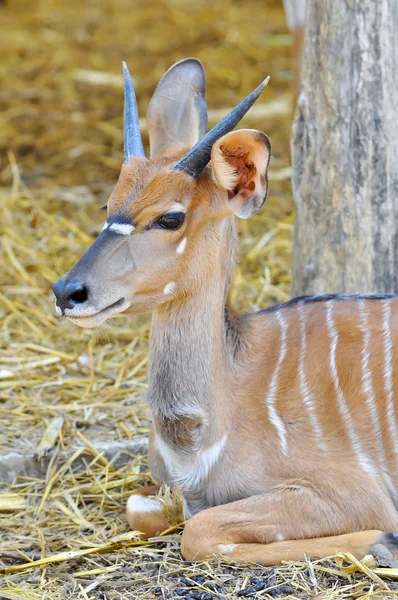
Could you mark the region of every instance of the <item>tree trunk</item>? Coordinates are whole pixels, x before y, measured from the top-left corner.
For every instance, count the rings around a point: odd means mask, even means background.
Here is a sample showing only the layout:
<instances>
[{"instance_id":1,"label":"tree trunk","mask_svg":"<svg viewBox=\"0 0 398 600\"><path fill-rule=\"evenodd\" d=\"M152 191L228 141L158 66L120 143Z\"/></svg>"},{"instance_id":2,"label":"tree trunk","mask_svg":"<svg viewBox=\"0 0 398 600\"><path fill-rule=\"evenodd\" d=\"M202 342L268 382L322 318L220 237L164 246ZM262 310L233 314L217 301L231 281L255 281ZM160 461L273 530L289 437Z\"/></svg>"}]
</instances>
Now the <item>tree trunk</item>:
<instances>
[{"instance_id":1,"label":"tree trunk","mask_svg":"<svg viewBox=\"0 0 398 600\"><path fill-rule=\"evenodd\" d=\"M296 103L301 83L301 68L304 38L305 14L306 0L283 0L287 24L292 33L293 84L294 105Z\"/></svg>"},{"instance_id":2,"label":"tree trunk","mask_svg":"<svg viewBox=\"0 0 398 600\"><path fill-rule=\"evenodd\" d=\"M398 292L398 7L398 0L308 0L301 88L292 135L293 191L296 209L292 291L294 295L340 292Z\"/></svg>"}]
</instances>

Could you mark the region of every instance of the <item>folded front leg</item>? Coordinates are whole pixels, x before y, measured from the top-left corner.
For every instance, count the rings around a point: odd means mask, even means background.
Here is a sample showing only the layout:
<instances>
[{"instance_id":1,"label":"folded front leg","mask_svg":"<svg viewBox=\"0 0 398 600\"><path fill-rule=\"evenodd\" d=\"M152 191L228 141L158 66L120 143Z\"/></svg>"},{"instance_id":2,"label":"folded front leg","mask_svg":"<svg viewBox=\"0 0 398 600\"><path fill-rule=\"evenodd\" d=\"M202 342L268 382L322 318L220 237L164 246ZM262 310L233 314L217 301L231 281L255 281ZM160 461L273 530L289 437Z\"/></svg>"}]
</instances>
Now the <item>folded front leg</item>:
<instances>
[{"instance_id":1,"label":"folded front leg","mask_svg":"<svg viewBox=\"0 0 398 600\"><path fill-rule=\"evenodd\" d=\"M234 560L241 561L259 562L265 565L271 565L287 560L295 560L303 558L305 554L312 557L322 557L332 555L339 551L347 551L359 558L370 552L374 544L383 543L394 550L398 549L398 536L383 531L398 531L398 520L393 507L388 498L380 497L378 505L378 514L368 513L365 506L356 506L361 512L355 516L355 501L350 505L344 505L340 508L327 499L321 499L311 488L299 487L252 497L202 511L187 522L182 538L181 550L184 557L191 560L200 560L216 555L225 555Z\"/></svg>"}]
</instances>

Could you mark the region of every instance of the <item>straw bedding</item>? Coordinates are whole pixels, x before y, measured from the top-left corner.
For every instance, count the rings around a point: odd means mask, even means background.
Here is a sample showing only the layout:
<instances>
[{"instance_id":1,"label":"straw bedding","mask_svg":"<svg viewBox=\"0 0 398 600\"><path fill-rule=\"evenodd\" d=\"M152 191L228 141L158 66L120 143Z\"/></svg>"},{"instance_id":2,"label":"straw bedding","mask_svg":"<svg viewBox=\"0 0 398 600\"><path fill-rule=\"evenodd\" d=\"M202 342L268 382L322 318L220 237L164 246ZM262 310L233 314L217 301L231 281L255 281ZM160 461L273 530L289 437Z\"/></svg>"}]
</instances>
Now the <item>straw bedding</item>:
<instances>
[{"instance_id":1,"label":"straw bedding","mask_svg":"<svg viewBox=\"0 0 398 600\"><path fill-rule=\"evenodd\" d=\"M0 2L0 188L2 244L0 306L1 345L0 354L0 472L3 483L0 489L0 599L81 599L180 598L208 600L212 598L393 598L395 586L371 557L359 564L350 557L292 563L271 569L212 561L197 565L184 562L179 553L179 516L175 516L176 526L160 538L144 542L125 525L124 506L130 491L150 480L145 449L150 416L145 402L149 317L120 317L98 331L87 333L56 319L50 285L71 267L102 228L103 216L99 208L104 204L117 177L122 158L122 110L121 59L126 60L135 80L142 117L159 76L175 61L190 55L200 57L206 68L211 123L257 85L269 73L272 83L245 125L267 131L273 144L269 199L259 215L241 223L241 257L232 288L232 301L240 310L254 310L288 298L293 224L289 161L289 138L291 122L291 39L285 27L283 10L278 0L254 0L187 3L179 0L112 0L63 3L59 0ZM165 493L166 510L171 510L170 499ZM396 569L389 569L389 577L398 576Z\"/></svg>"}]
</instances>

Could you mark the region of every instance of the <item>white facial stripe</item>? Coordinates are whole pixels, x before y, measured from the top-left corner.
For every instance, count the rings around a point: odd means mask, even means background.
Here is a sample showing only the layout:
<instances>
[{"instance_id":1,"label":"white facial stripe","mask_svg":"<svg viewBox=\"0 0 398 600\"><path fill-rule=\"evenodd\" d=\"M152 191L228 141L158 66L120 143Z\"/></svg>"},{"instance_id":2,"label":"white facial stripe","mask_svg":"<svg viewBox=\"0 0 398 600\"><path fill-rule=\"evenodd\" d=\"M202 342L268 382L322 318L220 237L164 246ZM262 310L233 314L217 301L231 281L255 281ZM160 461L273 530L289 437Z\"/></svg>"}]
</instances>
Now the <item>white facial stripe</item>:
<instances>
[{"instance_id":1,"label":"white facial stripe","mask_svg":"<svg viewBox=\"0 0 398 600\"><path fill-rule=\"evenodd\" d=\"M125 223L119 223L115 222L108 226L109 230L121 235L127 235L131 234L135 227L134 225Z\"/></svg>"},{"instance_id":2,"label":"white facial stripe","mask_svg":"<svg viewBox=\"0 0 398 600\"><path fill-rule=\"evenodd\" d=\"M167 211L167 213L182 212L186 213L185 212L185 207L180 203L174 203Z\"/></svg>"},{"instance_id":3,"label":"white facial stripe","mask_svg":"<svg viewBox=\"0 0 398 600\"><path fill-rule=\"evenodd\" d=\"M184 251L186 247L187 242L187 238L185 236L177 248L176 252L179 254L182 254Z\"/></svg>"},{"instance_id":4,"label":"white facial stripe","mask_svg":"<svg viewBox=\"0 0 398 600\"><path fill-rule=\"evenodd\" d=\"M106 221L102 229L102 231L109 229L109 230L121 235L127 235L131 234L135 227L133 224L125 223L121 223L115 222L109 223L109 221Z\"/></svg>"},{"instance_id":5,"label":"white facial stripe","mask_svg":"<svg viewBox=\"0 0 398 600\"><path fill-rule=\"evenodd\" d=\"M173 282L169 282L165 287L163 291L164 294L170 294L174 291L175 287L175 283Z\"/></svg>"}]
</instances>

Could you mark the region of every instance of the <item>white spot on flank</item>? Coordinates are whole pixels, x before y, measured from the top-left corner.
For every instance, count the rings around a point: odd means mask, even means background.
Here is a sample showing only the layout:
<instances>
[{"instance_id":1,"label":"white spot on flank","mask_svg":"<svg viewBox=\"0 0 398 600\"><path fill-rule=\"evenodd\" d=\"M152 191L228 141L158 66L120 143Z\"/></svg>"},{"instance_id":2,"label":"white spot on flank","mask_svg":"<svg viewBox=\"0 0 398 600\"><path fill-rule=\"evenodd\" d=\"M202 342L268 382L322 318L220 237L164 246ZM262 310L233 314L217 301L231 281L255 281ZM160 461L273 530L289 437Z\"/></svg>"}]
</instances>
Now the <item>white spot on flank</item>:
<instances>
[{"instance_id":1,"label":"white spot on flank","mask_svg":"<svg viewBox=\"0 0 398 600\"><path fill-rule=\"evenodd\" d=\"M186 247L187 241L187 237L184 237L177 248L176 252L179 254L182 254L184 251Z\"/></svg>"},{"instance_id":2,"label":"white spot on flank","mask_svg":"<svg viewBox=\"0 0 398 600\"><path fill-rule=\"evenodd\" d=\"M162 510L162 505L158 500L154 498L149 498L138 494L134 494L129 497L127 504L127 510L129 513L144 512L157 512Z\"/></svg>"},{"instance_id":3,"label":"white spot on flank","mask_svg":"<svg viewBox=\"0 0 398 600\"><path fill-rule=\"evenodd\" d=\"M196 453L185 453L182 451L175 450L168 445L157 432L155 439L155 444L163 459L170 473L176 482L185 490L194 488L204 479L205 479L218 460L226 444L228 437L226 433L220 441L216 442L207 448Z\"/></svg>"},{"instance_id":4,"label":"white spot on flank","mask_svg":"<svg viewBox=\"0 0 398 600\"><path fill-rule=\"evenodd\" d=\"M363 452L359 439L354 428L352 419L346 401L344 394L341 388L336 363L336 353L339 336L335 324L332 311L333 307L333 300L326 301L326 322L330 340L330 350L329 365L340 412L354 451L362 468L373 476L376 472L372 463Z\"/></svg>"},{"instance_id":5,"label":"white spot on flank","mask_svg":"<svg viewBox=\"0 0 398 600\"><path fill-rule=\"evenodd\" d=\"M272 375L269 387L268 395L266 399L270 421L274 426L279 436L283 453L287 456L288 450L286 436L287 438L287 432L284 424L277 411L276 406L279 373L283 362L286 356L287 346L287 324L280 311L276 311L276 316L280 329L280 350L278 360Z\"/></svg>"},{"instance_id":6,"label":"white spot on flank","mask_svg":"<svg viewBox=\"0 0 398 600\"><path fill-rule=\"evenodd\" d=\"M275 537L278 542L284 541L285 539L284 535L282 533L278 532L277 532Z\"/></svg>"},{"instance_id":7,"label":"white spot on flank","mask_svg":"<svg viewBox=\"0 0 398 600\"><path fill-rule=\"evenodd\" d=\"M315 437L319 448L326 452L327 452L327 446L323 438L323 433L316 412L316 408L314 399L309 389L305 371L305 358L307 347L307 340L304 305L299 302L298 307L300 323L301 339L299 370L300 392L304 403L308 411Z\"/></svg>"},{"instance_id":8,"label":"white spot on flank","mask_svg":"<svg viewBox=\"0 0 398 600\"><path fill-rule=\"evenodd\" d=\"M175 283L173 282L169 282L165 287L163 291L163 293L167 295L167 294L171 294L175 289Z\"/></svg>"},{"instance_id":9,"label":"white spot on flank","mask_svg":"<svg viewBox=\"0 0 398 600\"><path fill-rule=\"evenodd\" d=\"M180 212L184 212L185 214L185 208L183 204L179 203L175 203L166 211L169 213Z\"/></svg>"},{"instance_id":10,"label":"white spot on flank","mask_svg":"<svg viewBox=\"0 0 398 600\"><path fill-rule=\"evenodd\" d=\"M391 313L391 300L382 300L383 320L383 334L384 356L384 387L386 396L387 408L387 419L389 426L390 434L393 444L395 454L398 455L398 434L394 408L393 374L391 327L390 323Z\"/></svg>"},{"instance_id":11,"label":"white spot on flank","mask_svg":"<svg viewBox=\"0 0 398 600\"><path fill-rule=\"evenodd\" d=\"M219 544L217 547L218 551L222 554L224 555L228 555L232 553L237 547L239 545L235 544L231 543L232 544Z\"/></svg>"},{"instance_id":12,"label":"white spot on flank","mask_svg":"<svg viewBox=\"0 0 398 600\"><path fill-rule=\"evenodd\" d=\"M133 224L123 223L117 223L115 222L108 226L109 230L121 235L127 235L131 234L135 227Z\"/></svg>"}]
</instances>

